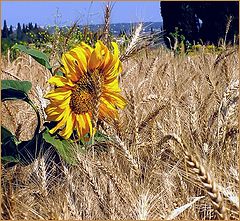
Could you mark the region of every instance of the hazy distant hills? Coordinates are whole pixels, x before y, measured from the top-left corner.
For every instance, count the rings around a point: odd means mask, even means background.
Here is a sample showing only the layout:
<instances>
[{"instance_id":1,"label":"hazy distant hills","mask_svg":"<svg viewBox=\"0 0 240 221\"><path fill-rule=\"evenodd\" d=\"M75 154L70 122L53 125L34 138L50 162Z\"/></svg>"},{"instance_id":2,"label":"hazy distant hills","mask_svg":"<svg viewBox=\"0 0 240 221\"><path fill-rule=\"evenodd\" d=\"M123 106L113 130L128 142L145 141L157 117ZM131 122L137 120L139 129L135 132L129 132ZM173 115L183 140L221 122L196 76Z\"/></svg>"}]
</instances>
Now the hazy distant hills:
<instances>
[{"instance_id":1,"label":"hazy distant hills","mask_svg":"<svg viewBox=\"0 0 240 221\"><path fill-rule=\"evenodd\" d=\"M127 33L129 33L132 29L132 28L137 26L140 23L117 23L113 24L110 24L110 29L113 34L116 35L123 31ZM154 32L162 29L162 22L143 22L143 27L142 32ZM93 31L96 31L103 28L104 26L104 24L92 24L90 25L87 26ZM54 32L54 26L48 28L48 31L50 34ZM86 25L79 25L80 29L81 29L84 27L86 27Z\"/></svg>"}]
</instances>

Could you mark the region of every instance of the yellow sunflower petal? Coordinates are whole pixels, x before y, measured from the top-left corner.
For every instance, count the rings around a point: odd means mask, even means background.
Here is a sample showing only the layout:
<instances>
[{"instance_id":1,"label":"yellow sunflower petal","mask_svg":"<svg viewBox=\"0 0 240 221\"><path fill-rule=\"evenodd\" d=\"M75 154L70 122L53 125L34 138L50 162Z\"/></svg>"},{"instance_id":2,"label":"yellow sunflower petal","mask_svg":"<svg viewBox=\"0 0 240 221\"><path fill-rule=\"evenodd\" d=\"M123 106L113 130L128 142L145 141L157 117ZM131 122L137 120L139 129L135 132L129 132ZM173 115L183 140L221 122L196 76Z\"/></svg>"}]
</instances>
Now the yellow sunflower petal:
<instances>
[{"instance_id":1,"label":"yellow sunflower petal","mask_svg":"<svg viewBox=\"0 0 240 221\"><path fill-rule=\"evenodd\" d=\"M114 58L117 59L118 59L119 55L119 51L117 43L113 42L111 42L112 45L114 49Z\"/></svg>"},{"instance_id":2,"label":"yellow sunflower petal","mask_svg":"<svg viewBox=\"0 0 240 221\"><path fill-rule=\"evenodd\" d=\"M78 117L79 123L84 130L86 127L86 121L85 121L83 116L81 113Z\"/></svg>"},{"instance_id":3,"label":"yellow sunflower petal","mask_svg":"<svg viewBox=\"0 0 240 221\"><path fill-rule=\"evenodd\" d=\"M71 82L72 81L64 77L60 76L55 76L51 77L48 81L48 83L49 83L58 87L62 87L67 85L71 87L72 87L75 85Z\"/></svg>"},{"instance_id":4,"label":"yellow sunflower petal","mask_svg":"<svg viewBox=\"0 0 240 221\"><path fill-rule=\"evenodd\" d=\"M77 47L73 49L70 52L71 55L76 58L77 62L77 66L78 66L81 73L80 73L81 75L87 72L87 59L84 49L81 47Z\"/></svg>"},{"instance_id":5,"label":"yellow sunflower petal","mask_svg":"<svg viewBox=\"0 0 240 221\"><path fill-rule=\"evenodd\" d=\"M109 120L114 119L118 119L118 111L115 109L110 109L105 105L107 104L101 103L99 109L99 117L100 119L104 119L107 118Z\"/></svg>"},{"instance_id":6,"label":"yellow sunflower petal","mask_svg":"<svg viewBox=\"0 0 240 221\"><path fill-rule=\"evenodd\" d=\"M111 63L112 59L112 57L113 57L108 49L102 42L103 41L98 40L98 44L100 45L100 50L102 57L102 64L99 68L103 70L104 70L109 63Z\"/></svg>"},{"instance_id":7,"label":"yellow sunflower petal","mask_svg":"<svg viewBox=\"0 0 240 221\"><path fill-rule=\"evenodd\" d=\"M73 129L74 123L76 119L74 118L76 118L75 114L71 113L70 114L68 118L66 123L66 127L59 133L60 135L61 136L66 139L68 139L71 135L73 131Z\"/></svg>"},{"instance_id":8,"label":"yellow sunflower petal","mask_svg":"<svg viewBox=\"0 0 240 221\"><path fill-rule=\"evenodd\" d=\"M80 115L76 115L77 127L78 136L80 137L84 137L89 131L89 129L88 122L87 122L85 114L84 115L82 114L78 114Z\"/></svg>"},{"instance_id":9,"label":"yellow sunflower petal","mask_svg":"<svg viewBox=\"0 0 240 221\"><path fill-rule=\"evenodd\" d=\"M106 92L112 91L115 92L120 92L121 90L119 87L117 75L114 80L114 78L110 81L104 81L103 89L102 90Z\"/></svg>"},{"instance_id":10,"label":"yellow sunflower petal","mask_svg":"<svg viewBox=\"0 0 240 221\"><path fill-rule=\"evenodd\" d=\"M72 91L70 90L66 87L59 87L61 88L57 88L47 93L45 96L46 99L60 100L64 100L71 95Z\"/></svg>"},{"instance_id":11,"label":"yellow sunflower petal","mask_svg":"<svg viewBox=\"0 0 240 221\"><path fill-rule=\"evenodd\" d=\"M47 120L50 121L60 121L64 116L69 115L71 110L69 106L68 106L64 108L64 110L57 107L56 109L51 109L54 110L50 112L47 110L45 110L45 111L47 115Z\"/></svg>"},{"instance_id":12,"label":"yellow sunflower petal","mask_svg":"<svg viewBox=\"0 0 240 221\"><path fill-rule=\"evenodd\" d=\"M62 56L62 63L64 67L64 69L65 69L67 73L65 74L68 74L74 71L74 58L68 53L64 53Z\"/></svg>"},{"instance_id":13,"label":"yellow sunflower petal","mask_svg":"<svg viewBox=\"0 0 240 221\"><path fill-rule=\"evenodd\" d=\"M87 113L85 114L86 120L87 122L89 127L90 137L92 136L93 132L92 124L91 119L89 113Z\"/></svg>"},{"instance_id":14,"label":"yellow sunflower petal","mask_svg":"<svg viewBox=\"0 0 240 221\"><path fill-rule=\"evenodd\" d=\"M118 61L113 61L108 67L104 69L104 78L109 81L110 81L118 76L122 71L122 62L121 64L120 60L116 60Z\"/></svg>"},{"instance_id":15,"label":"yellow sunflower petal","mask_svg":"<svg viewBox=\"0 0 240 221\"><path fill-rule=\"evenodd\" d=\"M113 92L106 93L106 91L103 95L103 97L111 103L112 103L122 109L124 109L127 104L127 102L120 94Z\"/></svg>"},{"instance_id":16,"label":"yellow sunflower petal","mask_svg":"<svg viewBox=\"0 0 240 221\"><path fill-rule=\"evenodd\" d=\"M48 115L46 119L48 121L60 121L63 117L64 113L63 111L60 115L58 112L55 112L55 114Z\"/></svg>"},{"instance_id":17,"label":"yellow sunflower petal","mask_svg":"<svg viewBox=\"0 0 240 221\"><path fill-rule=\"evenodd\" d=\"M98 68L101 65L102 61L101 46L99 42L97 42L95 46L95 48L91 55L91 56L88 63L88 68L91 72Z\"/></svg>"},{"instance_id":18,"label":"yellow sunflower petal","mask_svg":"<svg viewBox=\"0 0 240 221\"><path fill-rule=\"evenodd\" d=\"M118 65L119 67L118 61L119 63L119 52L118 47L116 43L112 42L112 45L114 49L114 52L115 53L111 54L111 58L110 58L108 63L105 68L105 70L104 70L106 74L108 74L110 69L111 71L114 67L115 69L115 64L116 66L117 64L116 69Z\"/></svg>"},{"instance_id":19,"label":"yellow sunflower petal","mask_svg":"<svg viewBox=\"0 0 240 221\"><path fill-rule=\"evenodd\" d=\"M75 69L76 61L76 57L72 56L69 52L62 55L62 62L65 70L64 74L65 72L66 77L70 79L74 82L77 82L78 81L80 76L78 74Z\"/></svg>"},{"instance_id":20,"label":"yellow sunflower petal","mask_svg":"<svg viewBox=\"0 0 240 221\"><path fill-rule=\"evenodd\" d=\"M92 53L94 49L90 46L83 42L81 42L81 46L84 50L88 61L89 57L90 59L91 53Z\"/></svg>"},{"instance_id":21,"label":"yellow sunflower petal","mask_svg":"<svg viewBox=\"0 0 240 221\"><path fill-rule=\"evenodd\" d=\"M64 112L64 110L57 107L53 107L47 106L45 110L45 112L48 116L48 117L52 116L56 116L57 114L57 116Z\"/></svg>"},{"instance_id":22,"label":"yellow sunflower petal","mask_svg":"<svg viewBox=\"0 0 240 221\"><path fill-rule=\"evenodd\" d=\"M66 122L62 120L62 121L59 122L55 127L50 130L49 129L49 133L54 134L57 130L62 128L65 124Z\"/></svg>"},{"instance_id":23,"label":"yellow sunflower petal","mask_svg":"<svg viewBox=\"0 0 240 221\"><path fill-rule=\"evenodd\" d=\"M111 110L115 110L116 109L113 104L109 102L106 98L102 96L100 99L101 103L105 104L107 108Z\"/></svg>"},{"instance_id":24,"label":"yellow sunflower petal","mask_svg":"<svg viewBox=\"0 0 240 221\"><path fill-rule=\"evenodd\" d=\"M105 56L103 65L102 69L104 70L109 63L111 63L112 59L111 52L110 54L109 50L107 50Z\"/></svg>"},{"instance_id":25,"label":"yellow sunflower petal","mask_svg":"<svg viewBox=\"0 0 240 221\"><path fill-rule=\"evenodd\" d=\"M68 110L67 108L64 112L63 118L59 121L57 125L49 131L51 134L55 133L57 130L62 128L66 123L70 114L70 107Z\"/></svg>"},{"instance_id":26,"label":"yellow sunflower petal","mask_svg":"<svg viewBox=\"0 0 240 221\"><path fill-rule=\"evenodd\" d=\"M80 115L76 115L76 127L78 135L80 138L83 137L83 129L80 118L81 114Z\"/></svg>"},{"instance_id":27,"label":"yellow sunflower petal","mask_svg":"<svg viewBox=\"0 0 240 221\"><path fill-rule=\"evenodd\" d=\"M64 100L63 100L60 102L62 103L53 101L46 107L48 108L45 108L50 110L56 108L60 109L64 109L69 106L70 100L71 100L71 96L70 96Z\"/></svg>"},{"instance_id":28,"label":"yellow sunflower petal","mask_svg":"<svg viewBox=\"0 0 240 221\"><path fill-rule=\"evenodd\" d=\"M120 72L120 71L114 68L108 71L110 72L106 73L105 71L104 76L104 83L107 84L108 84L114 81L118 76Z\"/></svg>"}]
</instances>

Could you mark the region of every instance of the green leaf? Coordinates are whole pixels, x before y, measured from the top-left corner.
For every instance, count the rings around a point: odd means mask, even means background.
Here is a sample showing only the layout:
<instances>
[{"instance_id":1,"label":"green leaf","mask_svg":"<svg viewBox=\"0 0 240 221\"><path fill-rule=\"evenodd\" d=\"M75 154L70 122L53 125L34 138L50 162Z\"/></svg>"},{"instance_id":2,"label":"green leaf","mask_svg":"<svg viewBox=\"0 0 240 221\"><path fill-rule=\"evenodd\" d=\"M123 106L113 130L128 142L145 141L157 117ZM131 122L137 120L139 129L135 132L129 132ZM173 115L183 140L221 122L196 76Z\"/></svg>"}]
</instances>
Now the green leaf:
<instances>
[{"instance_id":1,"label":"green leaf","mask_svg":"<svg viewBox=\"0 0 240 221\"><path fill-rule=\"evenodd\" d=\"M19 159L16 158L12 156L2 156L1 159L3 164L5 165L9 163L14 163L14 164L19 162Z\"/></svg>"},{"instance_id":2,"label":"green leaf","mask_svg":"<svg viewBox=\"0 0 240 221\"><path fill-rule=\"evenodd\" d=\"M11 100L15 100L20 99L25 101L29 99L28 98L27 94L21 91L12 89L4 89L2 90L1 91L1 99L2 101Z\"/></svg>"},{"instance_id":3,"label":"green leaf","mask_svg":"<svg viewBox=\"0 0 240 221\"><path fill-rule=\"evenodd\" d=\"M10 137L14 137L14 136L8 129L3 126L1 126L1 142L4 143L5 141L6 140L10 138Z\"/></svg>"},{"instance_id":4,"label":"green leaf","mask_svg":"<svg viewBox=\"0 0 240 221\"><path fill-rule=\"evenodd\" d=\"M61 68L57 68L54 72L53 74L57 76L64 76L64 73L59 69ZM63 66L62 65L62 67L63 67Z\"/></svg>"},{"instance_id":5,"label":"green leaf","mask_svg":"<svg viewBox=\"0 0 240 221\"><path fill-rule=\"evenodd\" d=\"M68 163L74 165L76 164L76 161L75 156L73 150L73 144L66 140L62 140L54 136L49 133L49 130L46 130L43 134L43 138L46 142L51 144L51 145L55 147L61 157Z\"/></svg>"},{"instance_id":6,"label":"green leaf","mask_svg":"<svg viewBox=\"0 0 240 221\"><path fill-rule=\"evenodd\" d=\"M55 74L57 76L64 76L63 72L59 71L56 71Z\"/></svg>"},{"instance_id":7,"label":"green leaf","mask_svg":"<svg viewBox=\"0 0 240 221\"><path fill-rule=\"evenodd\" d=\"M49 62L49 57L48 59L47 55L40 51L35 49L27 48L26 46L22 45L15 45L11 48L16 49L18 49L23 52L31 56L32 57L39 63L51 71L52 69L52 68Z\"/></svg>"},{"instance_id":8,"label":"green leaf","mask_svg":"<svg viewBox=\"0 0 240 221\"><path fill-rule=\"evenodd\" d=\"M1 158L2 162L4 165L9 164L12 166L15 165L16 162L19 162L19 156L17 146L18 141L16 137L7 129L5 127L1 126Z\"/></svg>"},{"instance_id":9,"label":"green leaf","mask_svg":"<svg viewBox=\"0 0 240 221\"><path fill-rule=\"evenodd\" d=\"M18 141L15 135L12 134L8 129L3 126L1 126L1 144L4 145L8 144L11 140L14 144L14 146L16 146L18 142Z\"/></svg>"},{"instance_id":10,"label":"green leaf","mask_svg":"<svg viewBox=\"0 0 240 221\"><path fill-rule=\"evenodd\" d=\"M94 141L95 144L96 143L100 143L104 142L109 141L109 137L108 136L104 134L99 131L97 131L94 136L93 140L90 138L89 138L90 134L84 135L90 139L88 140L90 141L84 141L84 139L81 139L81 141L84 145L89 146L87 145L92 145Z\"/></svg>"},{"instance_id":11,"label":"green leaf","mask_svg":"<svg viewBox=\"0 0 240 221\"><path fill-rule=\"evenodd\" d=\"M109 137L108 136L104 134L99 131L98 130L94 136L94 140L97 142L104 142L109 140Z\"/></svg>"},{"instance_id":12,"label":"green leaf","mask_svg":"<svg viewBox=\"0 0 240 221\"><path fill-rule=\"evenodd\" d=\"M11 80L1 80L1 87L2 91L4 89L8 89L19 90L27 94L30 90L32 86L31 82L27 81Z\"/></svg>"}]
</instances>

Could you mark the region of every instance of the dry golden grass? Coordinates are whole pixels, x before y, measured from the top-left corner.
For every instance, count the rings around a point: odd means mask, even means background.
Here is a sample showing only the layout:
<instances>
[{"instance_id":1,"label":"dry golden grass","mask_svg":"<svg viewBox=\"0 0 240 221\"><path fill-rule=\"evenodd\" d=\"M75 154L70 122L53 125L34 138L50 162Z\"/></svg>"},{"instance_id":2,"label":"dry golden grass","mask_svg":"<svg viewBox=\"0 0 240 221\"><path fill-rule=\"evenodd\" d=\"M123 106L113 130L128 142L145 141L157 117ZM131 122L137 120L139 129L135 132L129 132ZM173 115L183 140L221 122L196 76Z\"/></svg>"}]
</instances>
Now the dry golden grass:
<instances>
[{"instance_id":1,"label":"dry golden grass","mask_svg":"<svg viewBox=\"0 0 240 221\"><path fill-rule=\"evenodd\" d=\"M128 99L129 103L126 109L122 111L120 121L112 125L103 125L99 128L112 139L102 143L95 143L88 152L82 153L76 151L78 166L68 166L63 162L57 162L55 153L51 148L29 166L16 166L10 169L2 169L2 219L62 219L66 220L85 219L185 219L198 220L221 219L238 219L239 206L238 201L238 146L237 139L238 135L237 108L239 80L238 82L239 64L237 49L230 49L220 55L201 52L193 56L177 56L163 48L152 50L144 50L124 61L124 71L120 77L120 81L124 96ZM23 80L30 80L33 84L31 95L36 104L40 105L41 95L37 89L37 85L44 93L50 89L46 82L50 74L29 58L24 56L11 63L6 61L2 62L2 69ZM20 133L20 138L25 139L31 135L25 132L33 128L34 117L30 107L22 108L22 104L13 105L8 104L2 108L2 123L12 130ZM180 207L192 202L191 206L179 212ZM13 78L9 74L3 73L2 78ZM19 124L23 124L19 130Z\"/></svg>"}]
</instances>

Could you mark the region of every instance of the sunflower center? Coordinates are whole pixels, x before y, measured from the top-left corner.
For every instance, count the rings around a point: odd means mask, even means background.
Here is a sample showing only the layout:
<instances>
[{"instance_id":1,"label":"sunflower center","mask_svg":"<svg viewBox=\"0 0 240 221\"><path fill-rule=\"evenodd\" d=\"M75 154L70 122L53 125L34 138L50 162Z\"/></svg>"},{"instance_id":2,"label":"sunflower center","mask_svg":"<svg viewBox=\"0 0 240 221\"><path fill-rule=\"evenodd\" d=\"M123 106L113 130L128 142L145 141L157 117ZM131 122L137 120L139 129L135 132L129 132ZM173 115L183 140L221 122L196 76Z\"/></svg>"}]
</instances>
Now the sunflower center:
<instances>
[{"instance_id":1,"label":"sunflower center","mask_svg":"<svg viewBox=\"0 0 240 221\"><path fill-rule=\"evenodd\" d=\"M94 96L87 90L83 90L78 89L74 90L71 96L70 103L70 107L75 114L82 114L87 112L93 108Z\"/></svg>"},{"instance_id":2,"label":"sunflower center","mask_svg":"<svg viewBox=\"0 0 240 221\"><path fill-rule=\"evenodd\" d=\"M101 92L101 82L102 80L98 70L96 70L89 76L87 75L83 77L76 83L76 87L75 90L73 90L70 101L70 107L73 112L77 114L81 114L85 113L89 111L93 111L96 105L96 100L100 100L99 99Z\"/></svg>"}]
</instances>

